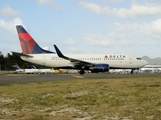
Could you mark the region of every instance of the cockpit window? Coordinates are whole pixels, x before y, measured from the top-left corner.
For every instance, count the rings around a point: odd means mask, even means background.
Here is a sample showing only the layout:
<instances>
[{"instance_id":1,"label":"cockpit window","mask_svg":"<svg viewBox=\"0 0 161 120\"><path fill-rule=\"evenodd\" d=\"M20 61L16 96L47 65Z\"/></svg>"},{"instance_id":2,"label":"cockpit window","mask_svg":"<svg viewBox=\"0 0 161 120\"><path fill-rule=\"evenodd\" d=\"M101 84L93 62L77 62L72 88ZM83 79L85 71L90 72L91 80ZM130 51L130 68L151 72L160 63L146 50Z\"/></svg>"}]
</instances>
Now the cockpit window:
<instances>
[{"instance_id":1,"label":"cockpit window","mask_svg":"<svg viewBox=\"0 0 161 120\"><path fill-rule=\"evenodd\" d=\"M141 58L137 58L137 60L141 60Z\"/></svg>"}]
</instances>

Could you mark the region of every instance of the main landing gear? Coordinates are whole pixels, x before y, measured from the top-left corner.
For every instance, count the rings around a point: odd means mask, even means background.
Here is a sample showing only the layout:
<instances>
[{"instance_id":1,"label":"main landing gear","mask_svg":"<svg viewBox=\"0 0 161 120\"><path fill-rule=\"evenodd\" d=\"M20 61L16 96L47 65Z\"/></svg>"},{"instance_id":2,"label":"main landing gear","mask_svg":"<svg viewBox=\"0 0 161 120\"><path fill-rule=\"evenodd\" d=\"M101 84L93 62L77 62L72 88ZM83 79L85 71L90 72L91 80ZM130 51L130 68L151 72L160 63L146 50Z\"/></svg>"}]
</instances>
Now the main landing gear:
<instances>
[{"instance_id":1,"label":"main landing gear","mask_svg":"<svg viewBox=\"0 0 161 120\"><path fill-rule=\"evenodd\" d=\"M133 74L134 74L134 70L136 69L132 69L130 73Z\"/></svg>"},{"instance_id":2,"label":"main landing gear","mask_svg":"<svg viewBox=\"0 0 161 120\"><path fill-rule=\"evenodd\" d=\"M80 75L84 75L85 72L84 69L82 69L79 71Z\"/></svg>"}]
</instances>

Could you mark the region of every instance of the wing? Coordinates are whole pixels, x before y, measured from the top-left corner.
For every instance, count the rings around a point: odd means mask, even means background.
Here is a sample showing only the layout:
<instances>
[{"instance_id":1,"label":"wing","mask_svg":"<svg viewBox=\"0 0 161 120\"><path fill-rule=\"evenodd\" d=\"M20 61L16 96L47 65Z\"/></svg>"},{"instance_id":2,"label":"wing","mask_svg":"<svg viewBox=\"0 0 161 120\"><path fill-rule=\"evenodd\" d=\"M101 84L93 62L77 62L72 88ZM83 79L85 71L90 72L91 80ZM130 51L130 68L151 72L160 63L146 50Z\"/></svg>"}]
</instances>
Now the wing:
<instances>
[{"instance_id":1,"label":"wing","mask_svg":"<svg viewBox=\"0 0 161 120\"><path fill-rule=\"evenodd\" d=\"M56 51L58 56L62 58L70 61L73 65L77 67L77 66L80 67L93 67L94 65L94 63L92 63L80 60L68 57L63 55L56 45L54 45L54 47Z\"/></svg>"}]
</instances>

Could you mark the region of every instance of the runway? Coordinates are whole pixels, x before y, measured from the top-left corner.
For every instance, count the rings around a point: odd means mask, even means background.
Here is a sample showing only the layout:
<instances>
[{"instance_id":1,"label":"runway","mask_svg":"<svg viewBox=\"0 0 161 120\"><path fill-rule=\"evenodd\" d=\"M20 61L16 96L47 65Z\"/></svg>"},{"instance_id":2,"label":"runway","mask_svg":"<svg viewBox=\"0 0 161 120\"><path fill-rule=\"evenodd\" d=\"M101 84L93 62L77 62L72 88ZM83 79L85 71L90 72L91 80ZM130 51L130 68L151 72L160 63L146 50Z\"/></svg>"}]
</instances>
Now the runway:
<instances>
[{"instance_id":1,"label":"runway","mask_svg":"<svg viewBox=\"0 0 161 120\"><path fill-rule=\"evenodd\" d=\"M156 76L157 78L157 76L161 77L161 74L114 74L98 73L90 73L88 74L83 75L75 74L47 74L43 75L35 74L8 74L0 76L0 85L18 84L23 83L41 82L57 81L70 80L92 80L105 79L122 78L128 78L145 77L152 77Z\"/></svg>"}]
</instances>

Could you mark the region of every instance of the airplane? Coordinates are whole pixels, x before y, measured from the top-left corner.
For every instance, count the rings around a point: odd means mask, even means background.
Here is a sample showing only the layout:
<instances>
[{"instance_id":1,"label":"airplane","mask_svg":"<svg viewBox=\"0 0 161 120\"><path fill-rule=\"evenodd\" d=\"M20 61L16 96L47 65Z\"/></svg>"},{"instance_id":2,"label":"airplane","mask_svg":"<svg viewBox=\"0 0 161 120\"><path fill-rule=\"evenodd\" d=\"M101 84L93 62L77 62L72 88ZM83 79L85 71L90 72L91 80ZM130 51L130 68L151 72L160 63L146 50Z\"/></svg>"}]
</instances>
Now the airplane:
<instances>
[{"instance_id":1,"label":"airplane","mask_svg":"<svg viewBox=\"0 0 161 120\"><path fill-rule=\"evenodd\" d=\"M155 73L159 73L161 70L161 65L146 65L139 70L142 72L146 72Z\"/></svg>"},{"instance_id":2,"label":"airplane","mask_svg":"<svg viewBox=\"0 0 161 120\"><path fill-rule=\"evenodd\" d=\"M29 66L29 68L25 69L20 68L17 64L12 66L14 69L15 67L16 72L20 73L33 74L37 74L35 73L42 74L54 73L54 70L50 69L38 69L33 65Z\"/></svg>"},{"instance_id":3,"label":"airplane","mask_svg":"<svg viewBox=\"0 0 161 120\"><path fill-rule=\"evenodd\" d=\"M51 74L55 73L55 71L51 69L46 69L48 68L44 69L39 69L41 74Z\"/></svg>"},{"instance_id":4,"label":"airplane","mask_svg":"<svg viewBox=\"0 0 161 120\"><path fill-rule=\"evenodd\" d=\"M68 54L64 55L55 44L54 47L56 51L57 52L54 52L42 49L35 41L30 35L23 27L22 25L17 25L16 28L17 28L18 36L19 38L22 51L22 53L13 52L11 53L16 54L20 56L22 60L37 64L44 66L52 67L60 69L75 69L80 71L78 72L82 75L84 74L86 70L90 70L92 73L107 72L111 69L132 69L131 72L132 75L134 71L134 70L144 66L147 64L147 61L132 55L120 54Z\"/></svg>"},{"instance_id":5,"label":"airplane","mask_svg":"<svg viewBox=\"0 0 161 120\"><path fill-rule=\"evenodd\" d=\"M110 72L108 73L117 74L129 74L131 71L131 69L112 69L108 71ZM133 72L133 74L135 74L139 73L139 70L137 69L136 68Z\"/></svg>"},{"instance_id":6,"label":"airplane","mask_svg":"<svg viewBox=\"0 0 161 120\"><path fill-rule=\"evenodd\" d=\"M15 68L15 69L17 73L24 73L29 74L40 73L39 69L33 68L25 69L21 69L17 64L15 65L11 66L14 68Z\"/></svg>"},{"instance_id":7,"label":"airplane","mask_svg":"<svg viewBox=\"0 0 161 120\"><path fill-rule=\"evenodd\" d=\"M33 70L38 71L38 73L43 74L54 73L54 70L48 68L38 69L33 65L30 65L29 69L30 68Z\"/></svg>"}]
</instances>

